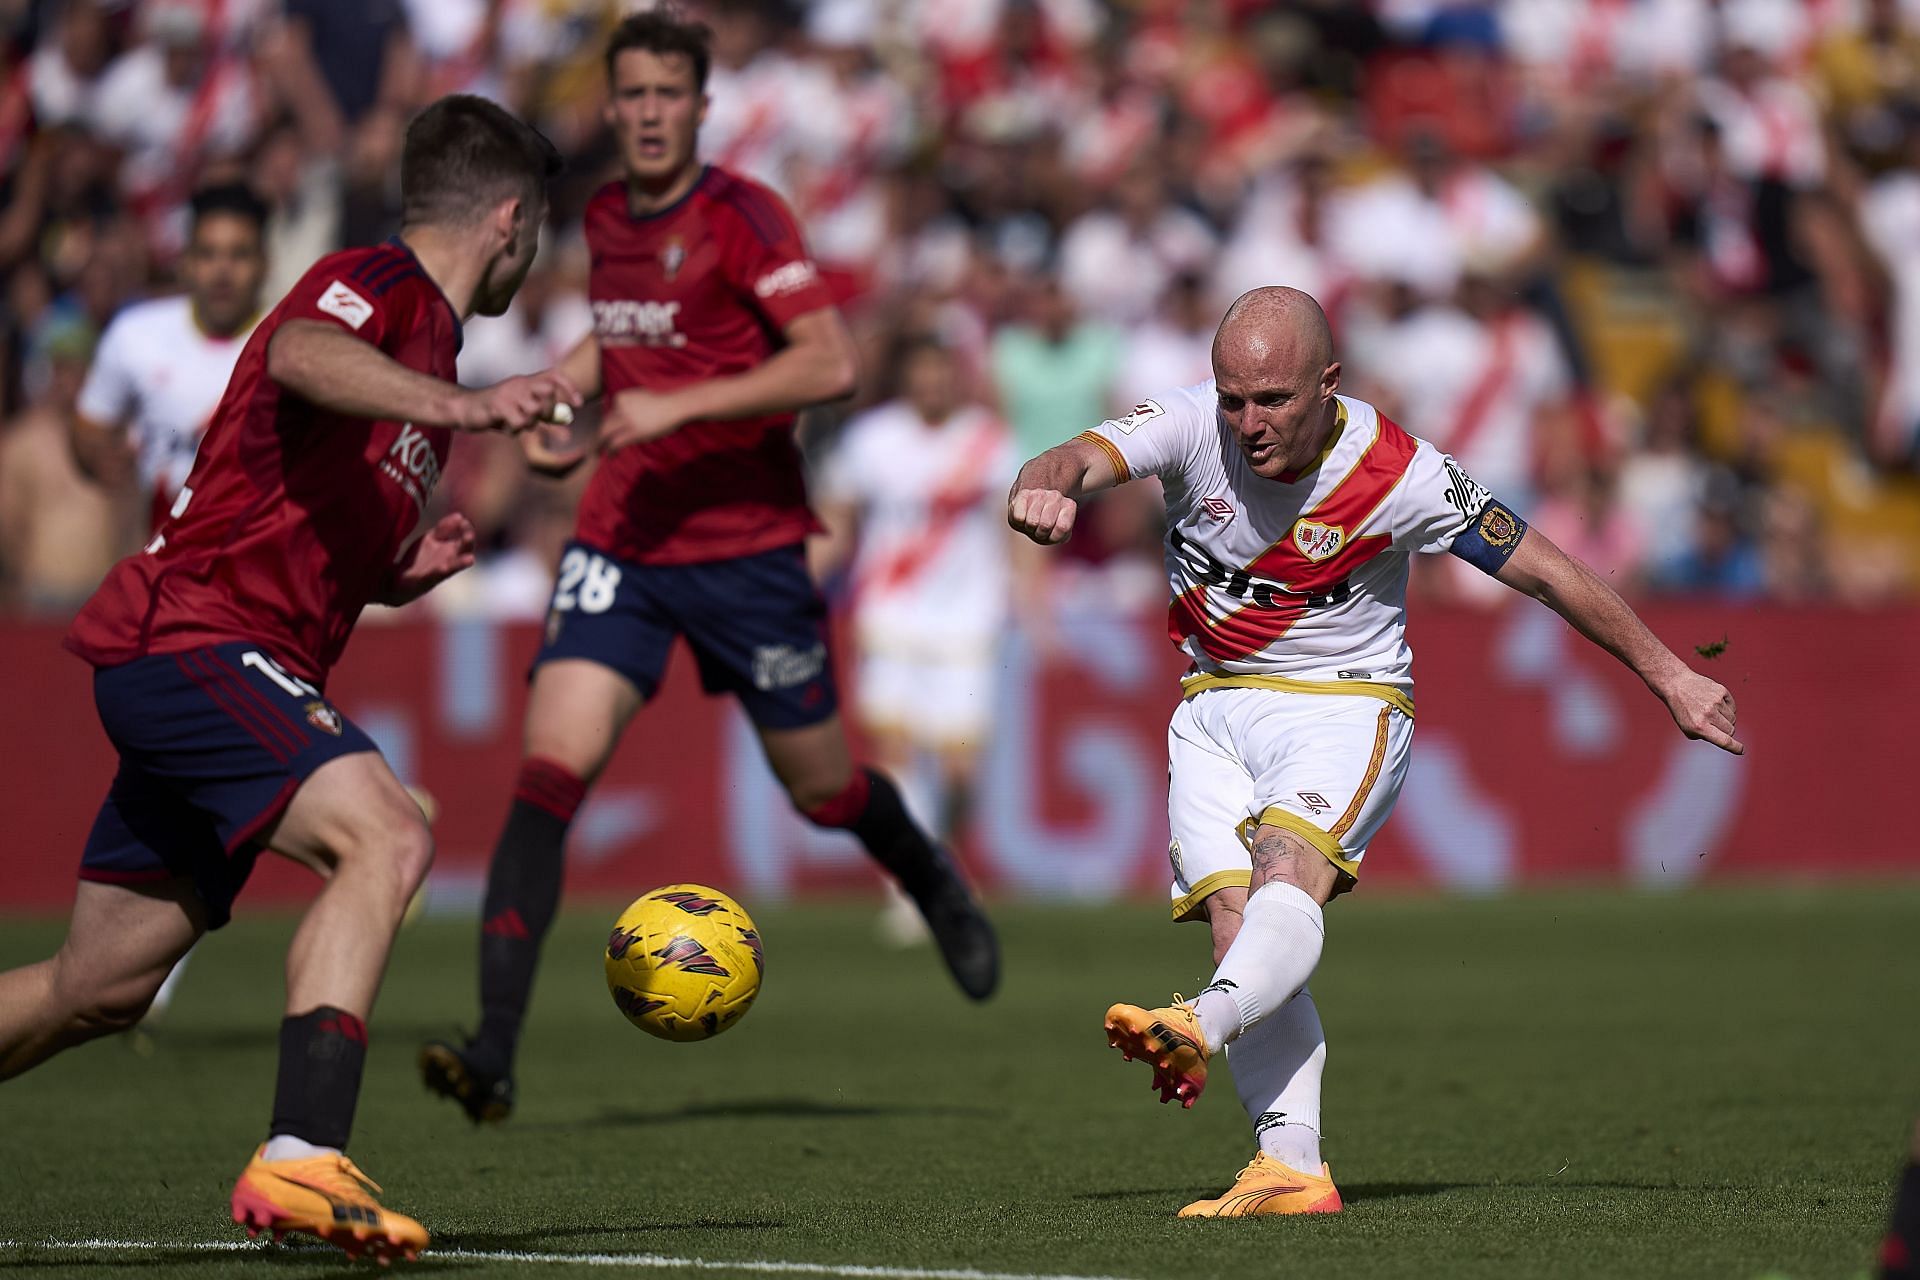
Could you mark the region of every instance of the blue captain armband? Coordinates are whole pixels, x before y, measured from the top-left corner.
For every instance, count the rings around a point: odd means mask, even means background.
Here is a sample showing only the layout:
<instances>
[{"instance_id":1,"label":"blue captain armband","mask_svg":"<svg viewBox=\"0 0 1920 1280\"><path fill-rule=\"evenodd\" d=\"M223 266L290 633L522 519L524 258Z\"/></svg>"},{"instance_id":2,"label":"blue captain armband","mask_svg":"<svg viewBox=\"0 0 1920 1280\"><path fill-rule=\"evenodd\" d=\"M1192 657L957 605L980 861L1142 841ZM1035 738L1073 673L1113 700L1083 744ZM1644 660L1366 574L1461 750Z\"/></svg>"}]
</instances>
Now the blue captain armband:
<instances>
[{"instance_id":1,"label":"blue captain armband","mask_svg":"<svg viewBox=\"0 0 1920 1280\"><path fill-rule=\"evenodd\" d=\"M1497 500L1489 500L1467 529L1456 537L1450 549L1452 554L1490 575L1496 574L1507 562L1519 545L1528 527L1524 519Z\"/></svg>"}]
</instances>

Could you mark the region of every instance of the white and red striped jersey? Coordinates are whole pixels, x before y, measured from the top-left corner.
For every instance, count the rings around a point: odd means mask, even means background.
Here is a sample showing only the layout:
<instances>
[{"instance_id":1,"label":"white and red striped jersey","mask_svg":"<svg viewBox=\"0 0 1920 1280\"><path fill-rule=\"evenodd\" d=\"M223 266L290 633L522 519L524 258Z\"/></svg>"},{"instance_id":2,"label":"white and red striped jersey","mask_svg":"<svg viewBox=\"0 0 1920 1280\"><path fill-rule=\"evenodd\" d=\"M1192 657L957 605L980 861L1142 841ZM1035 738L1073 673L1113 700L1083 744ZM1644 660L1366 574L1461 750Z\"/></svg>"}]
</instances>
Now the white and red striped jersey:
<instances>
[{"instance_id":1,"label":"white and red striped jersey","mask_svg":"<svg viewBox=\"0 0 1920 1280\"><path fill-rule=\"evenodd\" d=\"M1102 423L1080 437L1098 443L1130 478L1160 477L1167 502L1165 562L1170 588L1168 635L1202 673L1217 676L1260 676L1316 684L1360 681L1411 689L1411 654L1405 639L1405 595L1411 552L1447 550L1484 510L1492 496L1437 448L1407 433L1364 401L1339 396L1340 424L1320 460L1289 480L1257 476L1218 414L1212 380L1145 400L1127 416Z\"/></svg>"},{"instance_id":2,"label":"white and red striped jersey","mask_svg":"<svg viewBox=\"0 0 1920 1280\"><path fill-rule=\"evenodd\" d=\"M134 304L120 312L105 330L75 407L80 414L101 426L124 429L137 454L140 484L151 501L155 525L166 514L190 474L202 436L224 394L253 326L224 339L210 336L198 326L189 297L180 295Z\"/></svg>"},{"instance_id":3,"label":"white and red striped jersey","mask_svg":"<svg viewBox=\"0 0 1920 1280\"><path fill-rule=\"evenodd\" d=\"M1531 486L1538 452L1536 426L1542 413L1571 395L1571 374L1550 328L1534 313L1521 308L1484 321L1448 305L1427 306L1365 338L1356 336L1349 348L1356 362L1393 393L1385 398L1412 431L1458 459L1472 474L1509 501L1522 501Z\"/></svg>"},{"instance_id":4,"label":"white and red striped jersey","mask_svg":"<svg viewBox=\"0 0 1920 1280\"><path fill-rule=\"evenodd\" d=\"M854 418L820 479L823 500L857 508L859 521L858 548L851 569L853 618L862 648L931 660L972 658L993 650L1006 620L1011 582L1004 499L1020 464L1011 432L997 416L981 407L963 408L938 425L929 425L910 404L894 400Z\"/></svg>"},{"instance_id":5,"label":"white and red striped jersey","mask_svg":"<svg viewBox=\"0 0 1920 1280\"><path fill-rule=\"evenodd\" d=\"M709 73L707 114L701 127L701 158L767 185L790 200L794 197L788 169L802 141L801 123L817 105L805 95L807 74L794 60L769 51L737 69L716 64Z\"/></svg>"}]
</instances>

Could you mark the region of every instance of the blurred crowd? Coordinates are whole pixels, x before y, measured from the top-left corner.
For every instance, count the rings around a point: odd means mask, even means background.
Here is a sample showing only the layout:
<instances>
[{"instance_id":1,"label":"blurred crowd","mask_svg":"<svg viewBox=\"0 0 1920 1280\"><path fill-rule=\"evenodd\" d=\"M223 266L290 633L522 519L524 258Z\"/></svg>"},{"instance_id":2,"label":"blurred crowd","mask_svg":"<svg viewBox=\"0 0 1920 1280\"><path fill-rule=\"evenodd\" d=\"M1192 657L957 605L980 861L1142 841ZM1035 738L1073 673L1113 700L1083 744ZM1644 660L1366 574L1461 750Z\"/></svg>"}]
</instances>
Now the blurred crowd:
<instances>
[{"instance_id":1,"label":"blurred crowd","mask_svg":"<svg viewBox=\"0 0 1920 1280\"><path fill-rule=\"evenodd\" d=\"M806 417L803 444L827 468L847 418L895 397L908 348L933 341L957 362L966 399L1004 418L1024 458L1161 389L1206 378L1212 327L1238 292L1268 282L1306 288L1328 308L1345 362L1345 387L1440 446L1626 592L1865 604L1914 594L1920 572L1920 0L818 0L723 0L694 7L716 33L704 156L767 182L790 200L867 353L859 401ZM398 145L409 113L447 91L492 95L539 125L568 156L541 259L511 314L469 326L460 372L474 384L546 366L589 327L579 213L612 172L600 52L621 0L0 0L0 280L0 610L61 613L143 532L147 504L75 459L69 424L99 335L128 304L176 290L193 191L244 182L264 201L267 306L321 253L395 230ZM510 443L463 441L440 499L475 518L490 554L433 607L503 617L539 617L578 487L527 477ZM1155 493L1131 485L1096 503L1055 573L1057 591L1148 610L1163 604ZM1442 557L1415 584L1429 596L1483 600L1486 587Z\"/></svg>"}]
</instances>

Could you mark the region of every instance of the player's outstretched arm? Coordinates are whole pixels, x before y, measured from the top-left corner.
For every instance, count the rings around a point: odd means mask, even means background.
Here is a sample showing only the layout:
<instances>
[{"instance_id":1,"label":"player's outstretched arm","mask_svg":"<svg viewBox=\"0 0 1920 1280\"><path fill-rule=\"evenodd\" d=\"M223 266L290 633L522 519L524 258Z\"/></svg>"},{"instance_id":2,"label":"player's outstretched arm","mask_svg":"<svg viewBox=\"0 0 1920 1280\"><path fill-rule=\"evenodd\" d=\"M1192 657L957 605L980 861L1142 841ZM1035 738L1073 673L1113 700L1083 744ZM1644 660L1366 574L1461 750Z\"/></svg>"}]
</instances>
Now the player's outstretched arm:
<instances>
[{"instance_id":1,"label":"player's outstretched arm","mask_svg":"<svg viewBox=\"0 0 1920 1280\"><path fill-rule=\"evenodd\" d=\"M1087 439L1075 438L1044 452L1023 465L1009 494L1008 523L1013 529L1041 545L1059 544L1070 538L1080 497L1121 484L1130 477L1118 473L1109 453Z\"/></svg>"},{"instance_id":2,"label":"player's outstretched arm","mask_svg":"<svg viewBox=\"0 0 1920 1280\"><path fill-rule=\"evenodd\" d=\"M852 396L858 377L857 350L837 310L826 307L798 316L782 330L787 345L760 364L739 374L709 379L665 392L631 389L616 393L603 425L599 445L602 452L666 435L692 421L728 421L789 413Z\"/></svg>"},{"instance_id":3,"label":"player's outstretched arm","mask_svg":"<svg viewBox=\"0 0 1920 1280\"><path fill-rule=\"evenodd\" d=\"M555 371L508 379L485 389L469 390L408 368L371 344L321 321L291 320L278 329L268 347L268 374L279 384L312 403L346 415L476 431L525 432L552 418L555 405L580 406L580 392L565 375Z\"/></svg>"},{"instance_id":4,"label":"player's outstretched arm","mask_svg":"<svg viewBox=\"0 0 1920 1280\"><path fill-rule=\"evenodd\" d=\"M1679 728L1690 738L1703 739L1738 756L1745 748L1735 735L1736 713L1734 699L1723 686L1691 668L1661 642L1623 600L1585 564L1568 555L1537 530L1529 527L1511 556L1495 575L1501 582L1552 607L1587 638L1608 651L1637 674L1666 705Z\"/></svg>"}]
</instances>

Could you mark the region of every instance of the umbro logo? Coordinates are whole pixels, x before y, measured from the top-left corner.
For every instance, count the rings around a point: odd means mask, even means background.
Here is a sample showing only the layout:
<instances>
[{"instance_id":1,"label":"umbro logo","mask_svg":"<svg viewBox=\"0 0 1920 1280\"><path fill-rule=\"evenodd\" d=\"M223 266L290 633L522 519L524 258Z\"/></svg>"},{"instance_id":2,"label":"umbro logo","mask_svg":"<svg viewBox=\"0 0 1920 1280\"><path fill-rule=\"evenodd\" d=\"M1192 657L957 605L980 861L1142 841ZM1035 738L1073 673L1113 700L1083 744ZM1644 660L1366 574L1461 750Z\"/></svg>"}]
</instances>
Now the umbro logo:
<instances>
[{"instance_id":1,"label":"umbro logo","mask_svg":"<svg viewBox=\"0 0 1920 1280\"><path fill-rule=\"evenodd\" d=\"M1223 526L1231 522L1235 514L1235 509L1228 499L1216 495L1204 498L1201 504L1206 515L1215 522Z\"/></svg>"}]
</instances>

